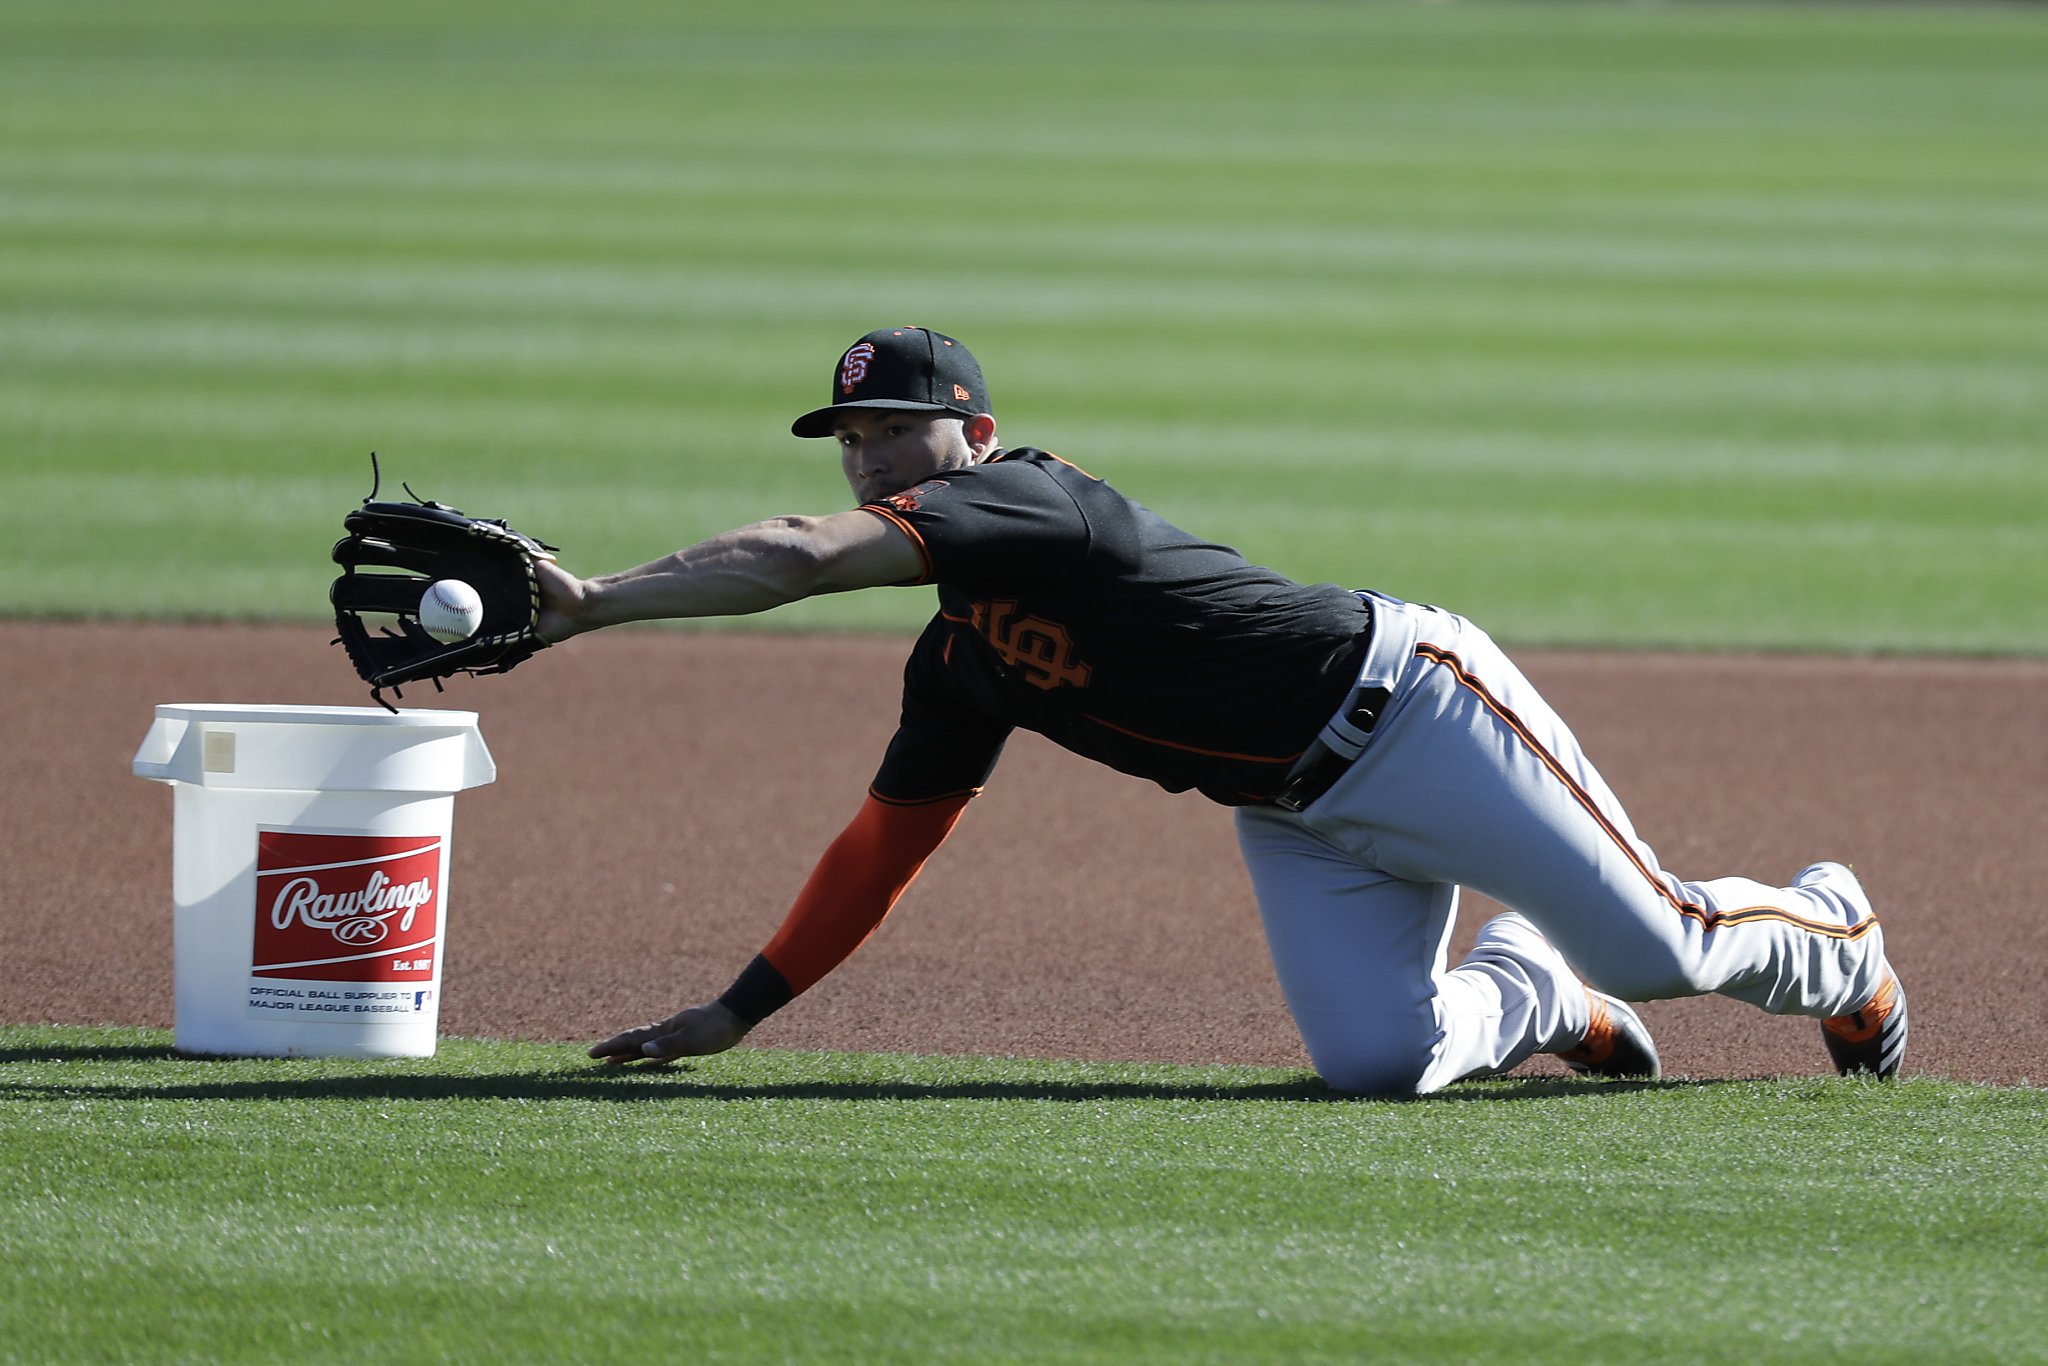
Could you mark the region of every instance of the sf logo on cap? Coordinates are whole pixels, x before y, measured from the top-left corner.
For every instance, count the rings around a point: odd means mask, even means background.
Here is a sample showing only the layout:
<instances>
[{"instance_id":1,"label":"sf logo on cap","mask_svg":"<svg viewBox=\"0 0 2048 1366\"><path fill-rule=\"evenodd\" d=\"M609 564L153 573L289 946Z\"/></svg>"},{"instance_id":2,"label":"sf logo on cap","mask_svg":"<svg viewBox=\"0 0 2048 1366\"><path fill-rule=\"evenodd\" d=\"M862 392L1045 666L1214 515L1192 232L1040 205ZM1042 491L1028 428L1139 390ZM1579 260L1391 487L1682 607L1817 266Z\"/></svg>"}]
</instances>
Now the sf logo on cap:
<instances>
[{"instance_id":1,"label":"sf logo on cap","mask_svg":"<svg viewBox=\"0 0 2048 1366\"><path fill-rule=\"evenodd\" d=\"M840 375L840 385L843 393L851 393L867 375L869 364L875 354L875 347L870 343L863 341L851 348L843 358Z\"/></svg>"}]
</instances>

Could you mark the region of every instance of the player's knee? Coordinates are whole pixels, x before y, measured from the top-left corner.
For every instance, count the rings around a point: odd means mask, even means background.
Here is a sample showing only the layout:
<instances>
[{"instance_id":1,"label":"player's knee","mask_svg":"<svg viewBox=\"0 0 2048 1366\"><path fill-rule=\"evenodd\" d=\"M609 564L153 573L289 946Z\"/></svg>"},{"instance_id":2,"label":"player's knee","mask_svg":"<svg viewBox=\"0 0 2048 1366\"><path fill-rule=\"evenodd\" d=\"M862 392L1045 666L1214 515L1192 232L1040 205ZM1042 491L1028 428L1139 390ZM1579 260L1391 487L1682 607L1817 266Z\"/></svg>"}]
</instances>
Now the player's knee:
<instances>
[{"instance_id":1,"label":"player's knee","mask_svg":"<svg viewBox=\"0 0 2048 1366\"><path fill-rule=\"evenodd\" d=\"M1409 1099L1418 1096L1426 1066L1400 1066L1379 1062L1367 1065L1318 1066L1318 1073L1333 1090L1347 1094L1387 1098Z\"/></svg>"},{"instance_id":2,"label":"player's knee","mask_svg":"<svg viewBox=\"0 0 2048 1366\"><path fill-rule=\"evenodd\" d=\"M1343 1037L1309 1038L1310 1055L1317 1072L1332 1089L1351 1094L1406 1098L1419 1094L1422 1082L1432 1063L1433 1021L1412 1028L1404 1021L1384 1027L1350 1033Z\"/></svg>"}]
</instances>

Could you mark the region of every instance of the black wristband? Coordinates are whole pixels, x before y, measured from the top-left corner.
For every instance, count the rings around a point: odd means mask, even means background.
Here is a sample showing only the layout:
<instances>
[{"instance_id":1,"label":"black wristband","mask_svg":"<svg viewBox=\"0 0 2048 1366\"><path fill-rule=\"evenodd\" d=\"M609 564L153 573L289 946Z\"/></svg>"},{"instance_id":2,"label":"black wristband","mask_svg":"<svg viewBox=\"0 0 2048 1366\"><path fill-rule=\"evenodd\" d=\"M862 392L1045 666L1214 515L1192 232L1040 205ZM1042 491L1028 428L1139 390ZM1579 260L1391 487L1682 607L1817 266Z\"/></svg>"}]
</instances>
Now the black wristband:
<instances>
[{"instance_id":1,"label":"black wristband","mask_svg":"<svg viewBox=\"0 0 2048 1366\"><path fill-rule=\"evenodd\" d=\"M752 1027L794 999L794 993L781 973L761 955L756 955L730 987L719 997L719 1003Z\"/></svg>"}]
</instances>

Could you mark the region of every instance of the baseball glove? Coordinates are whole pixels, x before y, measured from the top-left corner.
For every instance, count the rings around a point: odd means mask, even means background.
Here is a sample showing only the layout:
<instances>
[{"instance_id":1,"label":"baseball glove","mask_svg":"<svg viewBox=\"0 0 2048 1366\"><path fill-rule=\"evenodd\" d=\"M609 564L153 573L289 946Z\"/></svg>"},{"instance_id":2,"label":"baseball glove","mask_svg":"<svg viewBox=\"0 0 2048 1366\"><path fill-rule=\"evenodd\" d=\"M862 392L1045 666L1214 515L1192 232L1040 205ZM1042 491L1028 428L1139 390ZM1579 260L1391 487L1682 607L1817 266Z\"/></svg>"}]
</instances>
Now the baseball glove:
<instances>
[{"instance_id":1,"label":"baseball glove","mask_svg":"<svg viewBox=\"0 0 2048 1366\"><path fill-rule=\"evenodd\" d=\"M436 501L379 502L372 496L343 519L348 535L334 545L332 559L344 569L329 589L340 643L377 702L389 708L382 691L430 678L439 689L442 679L457 673L486 674L506 672L548 645L536 632L541 600L535 561L553 558L555 548L509 527L503 520L477 519ZM451 644L436 639L421 625L418 614L423 594L434 581L454 578L472 585L482 600L482 622L470 637Z\"/></svg>"}]
</instances>

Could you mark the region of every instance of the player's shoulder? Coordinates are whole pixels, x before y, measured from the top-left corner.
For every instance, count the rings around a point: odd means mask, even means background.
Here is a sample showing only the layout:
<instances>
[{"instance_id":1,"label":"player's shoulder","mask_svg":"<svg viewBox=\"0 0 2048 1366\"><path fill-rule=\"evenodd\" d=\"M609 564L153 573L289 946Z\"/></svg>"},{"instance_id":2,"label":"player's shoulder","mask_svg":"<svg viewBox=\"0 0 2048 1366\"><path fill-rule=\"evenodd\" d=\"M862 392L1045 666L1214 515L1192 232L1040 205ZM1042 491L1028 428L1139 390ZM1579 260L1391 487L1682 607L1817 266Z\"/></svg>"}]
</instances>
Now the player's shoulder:
<instances>
[{"instance_id":1,"label":"player's shoulder","mask_svg":"<svg viewBox=\"0 0 2048 1366\"><path fill-rule=\"evenodd\" d=\"M1100 484L1100 478L1058 454L1039 448L1027 446L1002 450L978 467L991 470L1007 467L1014 469L1027 469L1056 476L1071 475Z\"/></svg>"},{"instance_id":2,"label":"player's shoulder","mask_svg":"<svg viewBox=\"0 0 2048 1366\"><path fill-rule=\"evenodd\" d=\"M1025 446L1001 450L987 460L958 473L975 477L977 487L993 500L1022 505L1040 504L1081 508L1116 494L1104 480L1064 457L1042 448Z\"/></svg>"},{"instance_id":3,"label":"player's shoulder","mask_svg":"<svg viewBox=\"0 0 2048 1366\"><path fill-rule=\"evenodd\" d=\"M871 510L889 509L902 514L940 515L948 511L965 512L978 508L1014 507L1049 502L1063 504L1072 501L1071 482L1077 480L1098 484L1102 482L1059 457L1034 447L1001 450L987 460L936 474L909 489L873 500L865 506Z\"/></svg>"}]
</instances>

